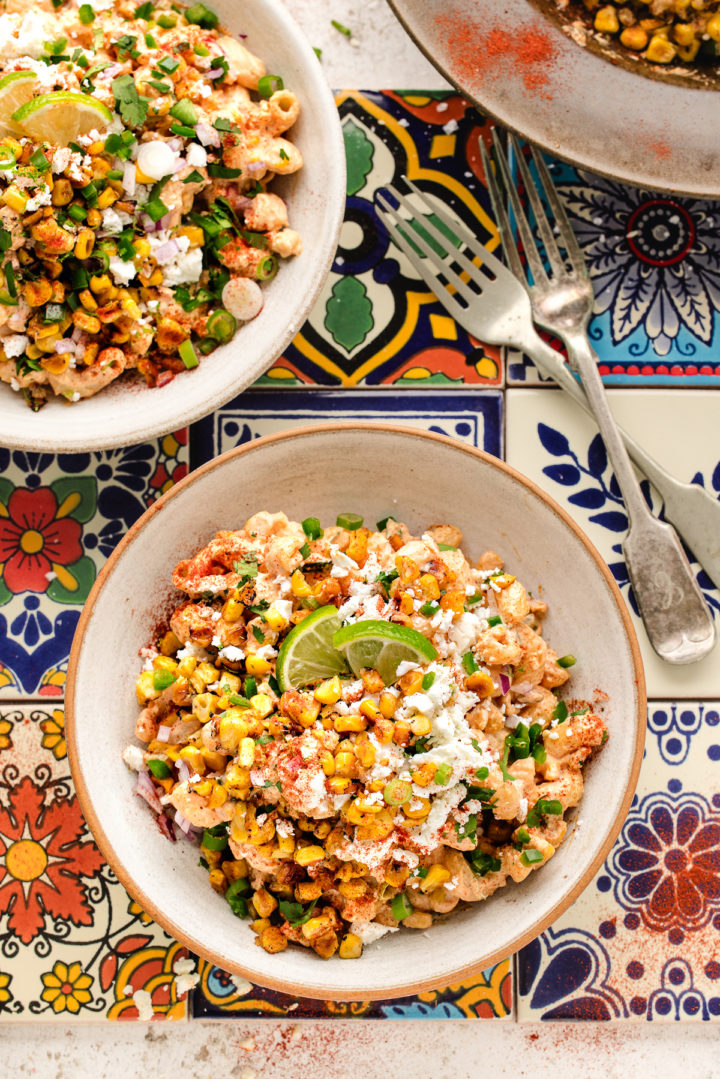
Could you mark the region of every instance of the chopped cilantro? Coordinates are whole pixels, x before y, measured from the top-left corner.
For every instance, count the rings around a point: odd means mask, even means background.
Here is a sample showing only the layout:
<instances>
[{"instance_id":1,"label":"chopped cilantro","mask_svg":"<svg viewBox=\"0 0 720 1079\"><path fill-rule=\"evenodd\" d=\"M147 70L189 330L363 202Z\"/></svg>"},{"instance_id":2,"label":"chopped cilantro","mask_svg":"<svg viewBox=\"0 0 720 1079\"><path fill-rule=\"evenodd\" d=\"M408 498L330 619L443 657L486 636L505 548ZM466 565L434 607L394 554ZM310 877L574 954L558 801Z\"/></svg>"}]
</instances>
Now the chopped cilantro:
<instances>
[{"instance_id":1,"label":"chopped cilantro","mask_svg":"<svg viewBox=\"0 0 720 1079\"><path fill-rule=\"evenodd\" d=\"M142 126L146 118L148 110L148 100L139 96L133 77L129 74L124 74L113 79L112 88L116 103L122 119L125 124L132 128ZM152 218L157 221L160 218Z\"/></svg>"}]
</instances>

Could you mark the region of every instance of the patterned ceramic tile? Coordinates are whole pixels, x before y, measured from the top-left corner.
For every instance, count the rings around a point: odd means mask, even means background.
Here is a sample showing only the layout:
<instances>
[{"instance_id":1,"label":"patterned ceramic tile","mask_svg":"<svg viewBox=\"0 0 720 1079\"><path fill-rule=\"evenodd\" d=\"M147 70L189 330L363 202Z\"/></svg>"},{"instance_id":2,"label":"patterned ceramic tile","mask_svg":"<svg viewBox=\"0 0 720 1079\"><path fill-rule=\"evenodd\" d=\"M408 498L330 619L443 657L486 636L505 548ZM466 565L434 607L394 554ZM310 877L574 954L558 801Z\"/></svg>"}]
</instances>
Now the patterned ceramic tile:
<instances>
[{"instance_id":1,"label":"patterned ceramic tile","mask_svg":"<svg viewBox=\"0 0 720 1079\"><path fill-rule=\"evenodd\" d=\"M661 662L650 646L637 613L620 545L628 524L623 504L598 434L591 421L564 394L546 389L506 391L506 430L507 460L533 479L567 509L605 557L632 612L640 641L650 697L720 697L720 648L716 647L702 662L680 667ZM687 391L681 395L665 390L648 391L641 396L634 391L610 391L615 416L658 461L682 480L700 483L720 497L720 448L717 435L718 399L712 391ZM705 573L696 566L698 580L716 616L720 608L720 594Z\"/></svg>"},{"instance_id":2,"label":"patterned ceramic tile","mask_svg":"<svg viewBox=\"0 0 720 1079\"><path fill-rule=\"evenodd\" d=\"M152 443L100 453L53 455L0 449L0 697L16 699L37 696L52 698L62 696L68 653L81 608L100 568L119 539L155 498L187 472L187 429Z\"/></svg>"},{"instance_id":3,"label":"patterned ceramic tile","mask_svg":"<svg viewBox=\"0 0 720 1079\"><path fill-rule=\"evenodd\" d=\"M409 394L408 390L394 391L325 390L287 391L250 390L205 419L193 425L190 438L192 463L194 467L229 449L258 437L305 424L321 422L359 420L394 422L446 434L498 456L502 448L501 397L500 392L464 389Z\"/></svg>"},{"instance_id":4,"label":"patterned ceramic tile","mask_svg":"<svg viewBox=\"0 0 720 1079\"><path fill-rule=\"evenodd\" d=\"M579 170L548 157L548 162L585 256L594 285L596 302L589 333L600 360L600 370L607 384L627 385L720 386L718 347L720 340L720 213L717 203L650 192ZM506 362L509 383L537 382L537 372L529 361L513 353Z\"/></svg>"},{"instance_id":5,"label":"patterned ceramic tile","mask_svg":"<svg viewBox=\"0 0 720 1079\"><path fill-rule=\"evenodd\" d=\"M18 1020L73 1019L136 1019L142 998L132 999L139 989L153 1007L157 1019L184 1019L186 1014L185 999L179 999L173 965L187 955L129 897L99 853L83 819L70 776L64 732L63 709L25 706L0 709L0 1018Z\"/></svg>"},{"instance_id":6,"label":"patterned ceramic tile","mask_svg":"<svg viewBox=\"0 0 720 1079\"><path fill-rule=\"evenodd\" d=\"M606 862L588 888L562 918L518 955L518 1016L520 1020L608 1019L641 1019L647 1021L709 1021L720 1017L720 794L720 715L717 701L700 702L653 702L649 709L646 749L637 792L624 827Z\"/></svg>"},{"instance_id":7,"label":"patterned ceramic tile","mask_svg":"<svg viewBox=\"0 0 720 1079\"><path fill-rule=\"evenodd\" d=\"M397 251L377 217L373 202L376 191L389 182L401 184L405 174L451 207L491 249L497 245L497 232L488 214L489 203L479 156L479 140L488 136L488 124L468 103L454 93L349 92L338 94L348 162L346 215L337 256L320 298L302 331L259 385L295 385L307 382L352 386L398 383L414 386L461 383L498 385L502 379L499 350L484 347L449 318L406 259Z\"/></svg>"},{"instance_id":8,"label":"patterned ceramic tile","mask_svg":"<svg viewBox=\"0 0 720 1079\"><path fill-rule=\"evenodd\" d=\"M431 991L415 996L386 1001L337 1003L303 998L299 999L261 988L231 977L219 968L200 962L200 985L194 992L192 1008L194 1017L236 1018L275 1018L290 1017L294 1019L362 1018L367 1019L449 1019L510 1018L513 1013L511 960L507 959L488 969L475 981L453 985L444 990Z\"/></svg>"}]
</instances>

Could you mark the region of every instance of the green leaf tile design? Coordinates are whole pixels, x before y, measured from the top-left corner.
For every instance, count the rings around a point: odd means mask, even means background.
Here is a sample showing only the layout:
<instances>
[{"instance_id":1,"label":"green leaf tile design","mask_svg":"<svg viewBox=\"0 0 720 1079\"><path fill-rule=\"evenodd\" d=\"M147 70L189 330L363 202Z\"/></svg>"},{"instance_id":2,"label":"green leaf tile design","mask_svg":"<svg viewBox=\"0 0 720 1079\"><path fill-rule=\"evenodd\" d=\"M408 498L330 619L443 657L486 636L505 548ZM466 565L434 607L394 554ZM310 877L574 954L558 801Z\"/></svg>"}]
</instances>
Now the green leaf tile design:
<instances>
[{"instance_id":1,"label":"green leaf tile design","mask_svg":"<svg viewBox=\"0 0 720 1079\"><path fill-rule=\"evenodd\" d=\"M69 578L66 584L59 576L51 581L47 589L47 597L57 603L70 604L75 604L83 603L87 597L96 577L96 566L89 556L84 556L76 562L63 568L63 578ZM70 579L76 583L73 589Z\"/></svg>"},{"instance_id":2,"label":"green leaf tile design","mask_svg":"<svg viewBox=\"0 0 720 1079\"><path fill-rule=\"evenodd\" d=\"M372 168L374 148L363 129L349 117L343 125L343 133L347 163L347 195L352 196L362 189Z\"/></svg>"},{"instance_id":3,"label":"green leaf tile design","mask_svg":"<svg viewBox=\"0 0 720 1079\"><path fill-rule=\"evenodd\" d=\"M57 499L59 509L58 516L69 516L81 523L87 523L95 515L97 503L97 481L94 476L85 475L76 477L68 476L57 479L50 485Z\"/></svg>"},{"instance_id":4,"label":"green leaf tile design","mask_svg":"<svg viewBox=\"0 0 720 1079\"><path fill-rule=\"evenodd\" d=\"M354 277L342 277L335 282L332 289L332 294L327 303L324 323L325 327L331 334L334 340L349 353L356 347L362 343L374 325L371 302L368 297L365 285Z\"/></svg>"}]
</instances>

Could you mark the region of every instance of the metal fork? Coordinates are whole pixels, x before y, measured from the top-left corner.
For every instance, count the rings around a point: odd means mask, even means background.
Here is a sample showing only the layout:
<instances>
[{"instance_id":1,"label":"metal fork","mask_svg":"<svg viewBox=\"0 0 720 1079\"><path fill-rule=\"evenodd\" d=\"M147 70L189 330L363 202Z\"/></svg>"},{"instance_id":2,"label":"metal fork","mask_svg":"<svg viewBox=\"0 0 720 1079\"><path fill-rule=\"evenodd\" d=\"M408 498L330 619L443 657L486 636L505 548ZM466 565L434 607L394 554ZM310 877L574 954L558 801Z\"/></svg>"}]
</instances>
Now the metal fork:
<instances>
[{"instance_id":1,"label":"metal fork","mask_svg":"<svg viewBox=\"0 0 720 1079\"><path fill-rule=\"evenodd\" d=\"M424 207L418 230L381 194L377 196L382 218L392 238L451 315L471 333L488 342L519 348L534 359L548 348L533 327L530 299L522 283L457 220L451 218L439 204L432 202L410 181L405 181ZM611 414L595 361L586 355L579 360L588 368L586 390L626 504L630 526L623 548L636 599L651 644L660 657L672 663L689 663L703 658L714 645L715 633L711 616L676 533L669 525L657 520L648 509ZM427 216L435 215L453 237L474 256L473 261L454 246ZM388 185L387 189L413 220L419 216L408 198ZM586 409L589 403L570 372L564 368ZM453 293L438 279L444 278ZM463 277L452 265L461 267Z\"/></svg>"}]
</instances>

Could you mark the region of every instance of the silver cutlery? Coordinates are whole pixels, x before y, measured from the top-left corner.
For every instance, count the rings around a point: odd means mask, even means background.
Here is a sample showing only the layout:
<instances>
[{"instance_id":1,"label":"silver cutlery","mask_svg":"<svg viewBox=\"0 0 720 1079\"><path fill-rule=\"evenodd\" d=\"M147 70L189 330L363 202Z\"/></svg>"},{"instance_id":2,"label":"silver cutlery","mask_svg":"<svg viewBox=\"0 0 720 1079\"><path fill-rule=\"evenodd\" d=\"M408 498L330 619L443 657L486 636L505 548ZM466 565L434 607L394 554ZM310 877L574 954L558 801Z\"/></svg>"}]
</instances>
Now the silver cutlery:
<instances>
[{"instance_id":1,"label":"silver cutlery","mask_svg":"<svg viewBox=\"0 0 720 1079\"><path fill-rule=\"evenodd\" d=\"M560 360L569 380L557 379L564 388L572 384L572 394L597 420L628 511L629 528L623 549L635 595L651 644L661 658L673 663L690 663L705 657L716 640L713 620L675 531L652 515L645 501L610 411L594 357L578 343L577 356L587 396ZM381 193L378 197L382 218L392 238L451 315L472 334L490 343L513 346L535 358L551 352L534 329L530 298L524 285L456 219L451 218L439 204L431 200L411 182L405 181L424 208L419 215L409 198L390 186L386 187L399 205L395 209ZM446 235L429 218L433 214L447 229ZM471 259L448 239L448 234L470 253ZM573 338L581 335L574 321L569 321ZM531 232L532 246L540 260ZM400 207L410 216L403 218ZM463 277L452 265L464 271Z\"/></svg>"}]
</instances>

